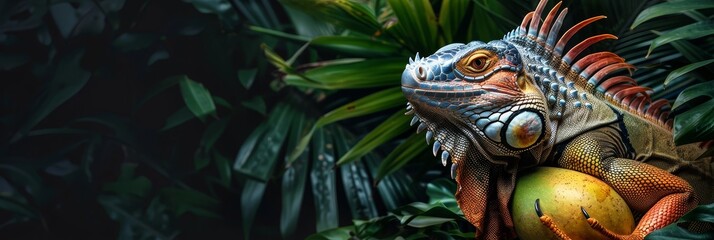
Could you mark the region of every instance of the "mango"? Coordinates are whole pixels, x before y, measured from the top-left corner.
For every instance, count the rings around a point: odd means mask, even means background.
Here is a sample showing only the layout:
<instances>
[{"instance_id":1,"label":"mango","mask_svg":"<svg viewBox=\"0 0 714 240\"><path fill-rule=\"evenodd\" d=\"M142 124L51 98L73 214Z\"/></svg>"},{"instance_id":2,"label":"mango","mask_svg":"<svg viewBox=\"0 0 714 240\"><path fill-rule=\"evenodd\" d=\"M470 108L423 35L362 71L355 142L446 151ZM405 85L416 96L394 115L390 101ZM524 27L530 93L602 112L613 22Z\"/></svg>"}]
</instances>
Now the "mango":
<instances>
[{"instance_id":1,"label":"mango","mask_svg":"<svg viewBox=\"0 0 714 240\"><path fill-rule=\"evenodd\" d=\"M511 207L515 229L520 239L554 239L553 233L541 223L534 207L536 199L540 199L540 206L543 213L550 216L556 222L557 226L573 239L605 239L604 236L590 227L581 211L581 205L594 218L611 231L621 234L628 234L632 232L635 226L633 215L624 200L608 185L595 177L575 171L560 168L546 167L539 167L520 174L517 180Z\"/></svg>"}]
</instances>

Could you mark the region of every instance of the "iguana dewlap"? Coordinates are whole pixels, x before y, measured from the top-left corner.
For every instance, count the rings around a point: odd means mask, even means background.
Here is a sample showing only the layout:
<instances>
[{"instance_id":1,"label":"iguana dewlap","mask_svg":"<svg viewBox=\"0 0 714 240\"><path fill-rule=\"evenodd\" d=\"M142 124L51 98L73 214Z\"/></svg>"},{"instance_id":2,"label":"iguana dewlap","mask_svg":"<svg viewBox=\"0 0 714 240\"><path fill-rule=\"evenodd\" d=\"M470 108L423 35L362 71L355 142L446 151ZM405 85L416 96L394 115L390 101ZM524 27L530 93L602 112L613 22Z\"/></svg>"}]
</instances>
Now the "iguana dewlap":
<instances>
[{"instance_id":1,"label":"iguana dewlap","mask_svg":"<svg viewBox=\"0 0 714 240\"><path fill-rule=\"evenodd\" d=\"M410 59L402 76L402 90L408 101L408 113L415 115L412 124L419 123L418 132L426 130L427 143L433 140L433 155L439 155L444 166L451 162L451 172L458 185L456 199L465 216L477 229L477 238L498 239L515 237L509 206L517 171L539 165L551 165L587 173L606 182L622 196L635 214L642 216L634 232L626 236L613 234L599 225L596 219L588 218L588 222L600 232L613 238L628 238L641 239L647 234L671 223L696 206L700 199L709 202L712 198L712 186L710 169L711 158L696 160L705 151L695 145L674 146L667 100L650 100L650 89L639 86L626 74L634 68L614 53L600 52L577 58L584 49L601 40L617 38L609 34L593 36L564 51L569 39L581 28L604 17L598 16L580 22L563 33L558 33L568 8L559 11L560 2L547 14L542 12L547 1L541 0L536 10L526 15L520 27L507 34L502 40L448 44L429 57ZM557 225L544 213L540 220L558 233ZM693 185L669 172L687 175L690 181L700 181Z\"/></svg>"}]
</instances>

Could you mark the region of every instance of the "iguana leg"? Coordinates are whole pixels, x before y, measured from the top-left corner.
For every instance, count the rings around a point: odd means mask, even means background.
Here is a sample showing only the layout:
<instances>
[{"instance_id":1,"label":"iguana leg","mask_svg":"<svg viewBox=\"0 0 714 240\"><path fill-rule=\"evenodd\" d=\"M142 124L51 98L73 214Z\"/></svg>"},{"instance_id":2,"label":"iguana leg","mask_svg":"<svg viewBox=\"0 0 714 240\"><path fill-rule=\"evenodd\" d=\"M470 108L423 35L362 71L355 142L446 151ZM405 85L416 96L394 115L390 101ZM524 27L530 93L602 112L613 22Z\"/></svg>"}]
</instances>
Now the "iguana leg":
<instances>
[{"instance_id":1,"label":"iguana leg","mask_svg":"<svg viewBox=\"0 0 714 240\"><path fill-rule=\"evenodd\" d=\"M604 181L620 194L629 206L635 211L645 213L633 232L629 235L619 235L608 230L602 226L594 219L588 217L588 222L596 230L614 239L643 239L644 236L673 222L697 205L697 200L692 187L682 179L656 167L630 159L620 158L613 156L616 151L614 147L602 143L613 143L608 134L594 132L577 137L566 146L557 164L561 167L586 173L596 177Z\"/></svg>"}]
</instances>

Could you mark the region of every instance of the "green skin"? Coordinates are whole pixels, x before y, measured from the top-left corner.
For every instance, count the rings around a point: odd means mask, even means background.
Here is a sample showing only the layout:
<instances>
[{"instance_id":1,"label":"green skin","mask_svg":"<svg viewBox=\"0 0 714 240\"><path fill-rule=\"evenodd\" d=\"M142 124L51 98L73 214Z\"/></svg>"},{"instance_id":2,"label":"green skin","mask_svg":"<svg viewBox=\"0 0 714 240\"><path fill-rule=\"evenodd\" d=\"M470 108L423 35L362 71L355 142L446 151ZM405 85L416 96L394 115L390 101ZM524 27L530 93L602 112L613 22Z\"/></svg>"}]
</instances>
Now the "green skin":
<instances>
[{"instance_id":1,"label":"green skin","mask_svg":"<svg viewBox=\"0 0 714 240\"><path fill-rule=\"evenodd\" d=\"M632 96L633 101L647 106L649 99L646 93L639 91L634 93L605 91L598 88L613 68L600 67L594 71L604 71L594 83L582 66L569 64L570 53L561 58L562 49L540 40L522 28L507 35L504 39L487 43L476 41L466 44L449 44L428 57L411 59L402 76L402 90L408 101L408 113L415 115L412 124L420 123L417 132L427 130L427 142L434 141L434 156L439 154L445 167L451 161L452 176L458 183L456 198L467 219L477 228L477 238L498 239L516 237L508 207L518 171L540 165L556 166L589 174L604 181L619 193L637 216L642 216L635 230L630 235L617 235L599 226L596 219L584 217L595 229L612 238L642 239L646 234L670 224L696 205L700 201L709 202L713 200L711 172L702 171L712 162L709 158L696 160L705 150L694 145L674 146L671 129L664 123L658 122L659 114L649 114L628 109L621 99ZM558 228L544 215L540 220L557 234ZM601 59L612 59L609 55L603 55Z\"/></svg>"}]
</instances>

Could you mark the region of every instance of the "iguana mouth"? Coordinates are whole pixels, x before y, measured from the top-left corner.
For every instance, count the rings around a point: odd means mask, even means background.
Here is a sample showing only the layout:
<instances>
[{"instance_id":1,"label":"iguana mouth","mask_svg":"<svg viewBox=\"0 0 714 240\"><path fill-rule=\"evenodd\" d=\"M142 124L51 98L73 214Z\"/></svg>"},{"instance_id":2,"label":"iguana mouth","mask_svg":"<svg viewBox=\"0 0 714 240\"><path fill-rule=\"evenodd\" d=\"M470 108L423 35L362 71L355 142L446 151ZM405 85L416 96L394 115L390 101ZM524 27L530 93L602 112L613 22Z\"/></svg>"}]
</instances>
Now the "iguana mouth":
<instances>
[{"instance_id":1,"label":"iguana mouth","mask_svg":"<svg viewBox=\"0 0 714 240\"><path fill-rule=\"evenodd\" d=\"M427 98L436 100L441 99L468 98L483 95L489 92L483 89L469 90L457 90L441 89L437 90L433 89L426 89L418 88L402 87L402 93L407 96L412 96L418 98Z\"/></svg>"}]
</instances>

